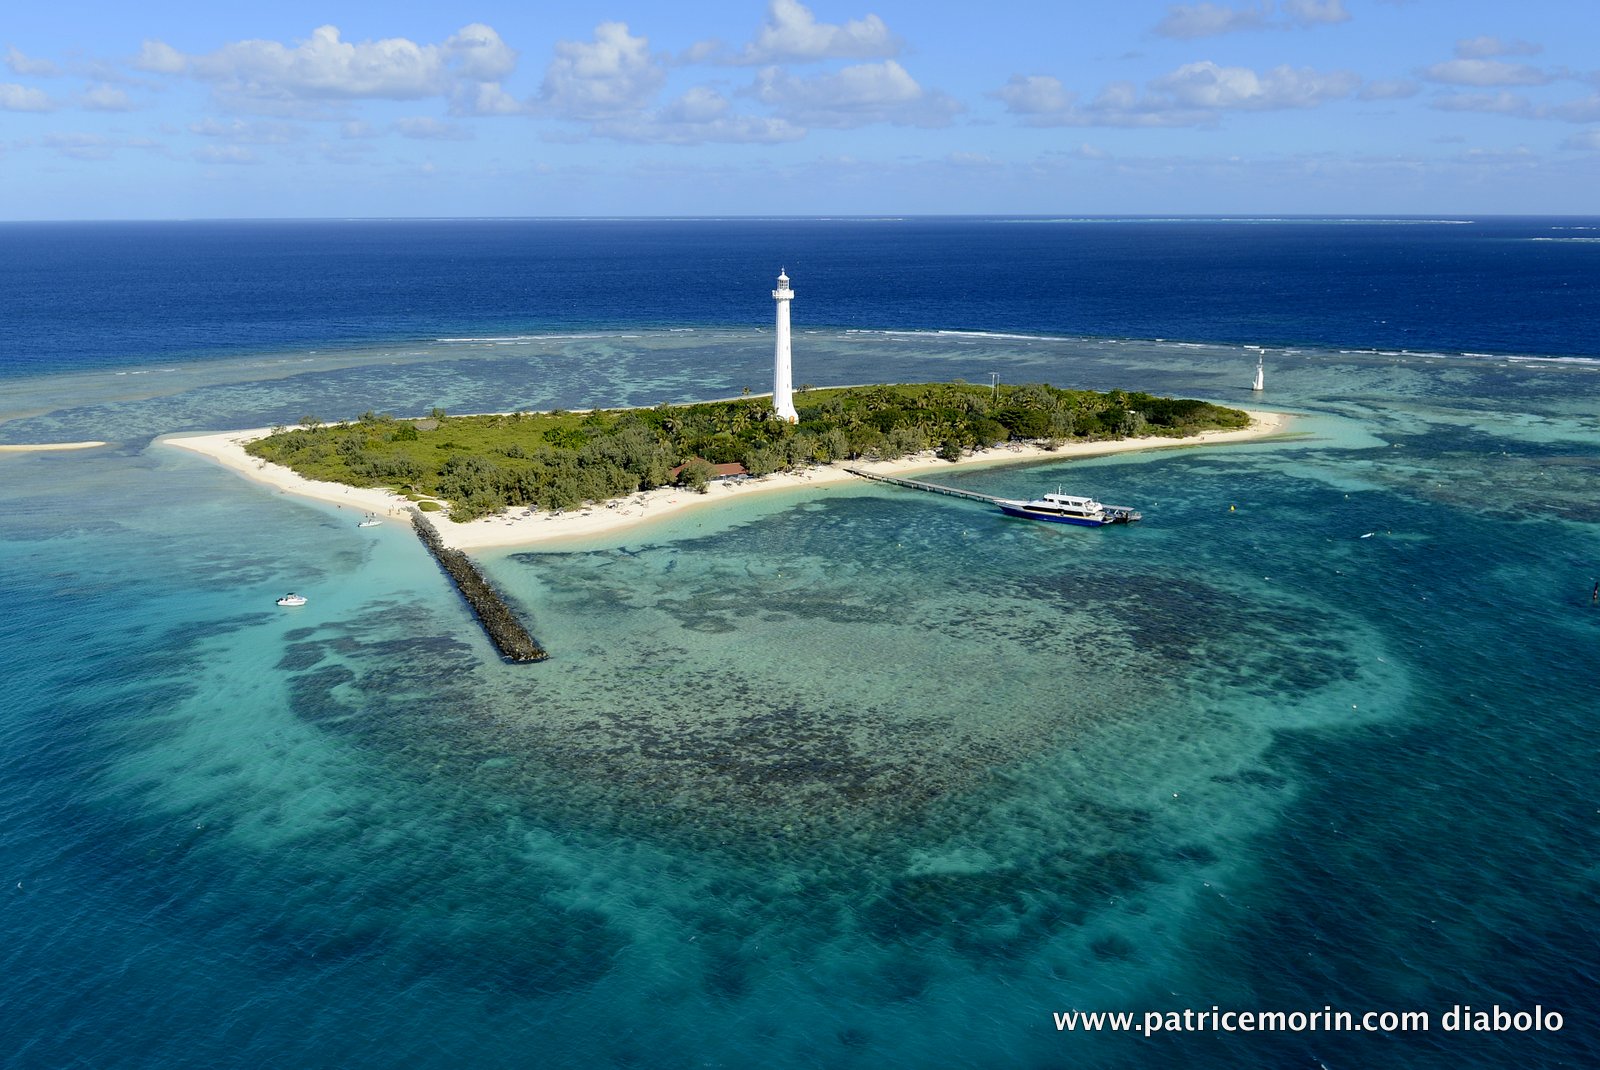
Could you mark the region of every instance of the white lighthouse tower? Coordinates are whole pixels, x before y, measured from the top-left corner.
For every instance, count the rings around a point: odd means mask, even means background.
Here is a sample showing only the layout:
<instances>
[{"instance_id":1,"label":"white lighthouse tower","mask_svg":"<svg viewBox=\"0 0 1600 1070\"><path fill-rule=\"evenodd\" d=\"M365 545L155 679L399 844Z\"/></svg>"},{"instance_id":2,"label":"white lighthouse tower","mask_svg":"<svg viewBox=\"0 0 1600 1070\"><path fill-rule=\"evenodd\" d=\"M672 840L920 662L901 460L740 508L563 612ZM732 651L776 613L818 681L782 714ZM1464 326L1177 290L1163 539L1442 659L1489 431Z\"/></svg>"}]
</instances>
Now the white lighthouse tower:
<instances>
[{"instance_id":1,"label":"white lighthouse tower","mask_svg":"<svg viewBox=\"0 0 1600 1070\"><path fill-rule=\"evenodd\" d=\"M790 302L794 296L786 272L781 272L777 280L777 289L772 291L776 306L773 406L778 419L791 423L798 423L798 415L793 405L792 394Z\"/></svg>"}]
</instances>

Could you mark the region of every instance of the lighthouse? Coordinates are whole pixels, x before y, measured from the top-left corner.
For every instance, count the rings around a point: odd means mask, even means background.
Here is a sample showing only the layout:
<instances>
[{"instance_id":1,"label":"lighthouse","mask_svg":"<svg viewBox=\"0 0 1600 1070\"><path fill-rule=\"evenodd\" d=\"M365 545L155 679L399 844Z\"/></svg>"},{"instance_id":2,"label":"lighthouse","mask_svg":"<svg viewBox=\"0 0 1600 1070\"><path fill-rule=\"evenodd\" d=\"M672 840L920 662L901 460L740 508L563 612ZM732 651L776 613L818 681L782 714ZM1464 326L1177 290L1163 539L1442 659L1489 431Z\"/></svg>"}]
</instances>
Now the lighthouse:
<instances>
[{"instance_id":1,"label":"lighthouse","mask_svg":"<svg viewBox=\"0 0 1600 1070\"><path fill-rule=\"evenodd\" d=\"M792 401L790 302L794 296L786 272L781 271L777 281L777 287L772 293L776 306L773 406L777 418L789 423L798 423L798 416Z\"/></svg>"}]
</instances>

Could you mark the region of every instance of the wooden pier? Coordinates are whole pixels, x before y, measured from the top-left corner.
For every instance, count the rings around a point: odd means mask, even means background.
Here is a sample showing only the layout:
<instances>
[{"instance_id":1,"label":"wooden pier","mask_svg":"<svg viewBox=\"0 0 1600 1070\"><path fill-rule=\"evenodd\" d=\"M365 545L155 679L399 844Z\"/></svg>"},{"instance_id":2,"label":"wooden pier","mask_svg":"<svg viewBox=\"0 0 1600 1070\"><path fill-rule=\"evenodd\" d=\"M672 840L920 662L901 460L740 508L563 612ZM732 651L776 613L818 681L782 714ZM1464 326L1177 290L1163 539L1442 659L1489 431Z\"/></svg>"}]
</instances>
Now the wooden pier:
<instances>
[{"instance_id":1,"label":"wooden pier","mask_svg":"<svg viewBox=\"0 0 1600 1070\"><path fill-rule=\"evenodd\" d=\"M417 508L410 509L416 534L452 581L478 618L488 637L506 660L520 663L542 661L550 656L530 635L502 598L465 554L444 545L431 521Z\"/></svg>"},{"instance_id":2,"label":"wooden pier","mask_svg":"<svg viewBox=\"0 0 1600 1070\"><path fill-rule=\"evenodd\" d=\"M1009 501L999 497L927 482L868 472L859 468L845 467L846 472L866 479L904 487L911 489L936 493L996 505L1002 501Z\"/></svg>"}]
</instances>

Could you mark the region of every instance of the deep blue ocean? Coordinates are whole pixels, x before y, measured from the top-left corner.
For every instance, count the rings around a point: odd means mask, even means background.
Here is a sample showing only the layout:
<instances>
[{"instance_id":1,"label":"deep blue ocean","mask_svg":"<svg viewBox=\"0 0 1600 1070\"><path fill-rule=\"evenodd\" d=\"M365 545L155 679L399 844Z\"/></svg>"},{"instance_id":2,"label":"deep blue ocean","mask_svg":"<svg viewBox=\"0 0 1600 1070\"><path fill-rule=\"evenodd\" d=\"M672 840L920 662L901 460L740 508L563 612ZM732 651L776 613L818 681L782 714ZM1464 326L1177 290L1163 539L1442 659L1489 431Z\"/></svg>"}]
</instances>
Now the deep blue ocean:
<instances>
[{"instance_id":1,"label":"deep blue ocean","mask_svg":"<svg viewBox=\"0 0 1600 1070\"><path fill-rule=\"evenodd\" d=\"M1600 1065L1600 420L1600 218L1170 219L503 220L0 224L0 445L106 441L82 451L0 452L0 875L0 1064L9 1067L1146 1067L1589 1067ZM357 529L352 510L286 497L160 442L161 435L357 416L658 404L770 389L772 284L781 267L793 279L797 382L1000 380L1171 394L1296 413L1290 435L1253 443L951 471L943 481L1012 497L1060 486L1142 509L1141 524L1097 531L1011 521L975 504L872 485L751 496L590 546L477 555L555 657L541 666L504 665L408 529ZM1113 1031L1057 1028L1067 1012L1196 1013L1422 1013L1409 1028ZM1462 1007L1525 1019L1530 1029L1451 1029ZM295 612L272 604L288 588L312 599Z\"/></svg>"}]
</instances>

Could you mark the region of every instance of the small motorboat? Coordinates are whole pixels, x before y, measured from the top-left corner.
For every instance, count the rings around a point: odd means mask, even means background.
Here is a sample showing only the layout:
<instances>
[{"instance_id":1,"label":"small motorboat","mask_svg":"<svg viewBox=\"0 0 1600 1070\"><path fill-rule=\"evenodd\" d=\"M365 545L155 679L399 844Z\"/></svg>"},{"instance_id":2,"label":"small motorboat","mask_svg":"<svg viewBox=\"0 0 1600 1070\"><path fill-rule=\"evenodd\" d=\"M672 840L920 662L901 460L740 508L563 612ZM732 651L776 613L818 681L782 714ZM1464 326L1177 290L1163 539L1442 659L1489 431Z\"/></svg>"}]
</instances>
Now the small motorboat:
<instances>
[{"instance_id":1,"label":"small motorboat","mask_svg":"<svg viewBox=\"0 0 1600 1070\"><path fill-rule=\"evenodd\" d=\"M303 596L295 593L289 593L276 600L276 604L281 607L294 607L303 606L307 603L307 599Z\"/></svg>"}]
</instances>

